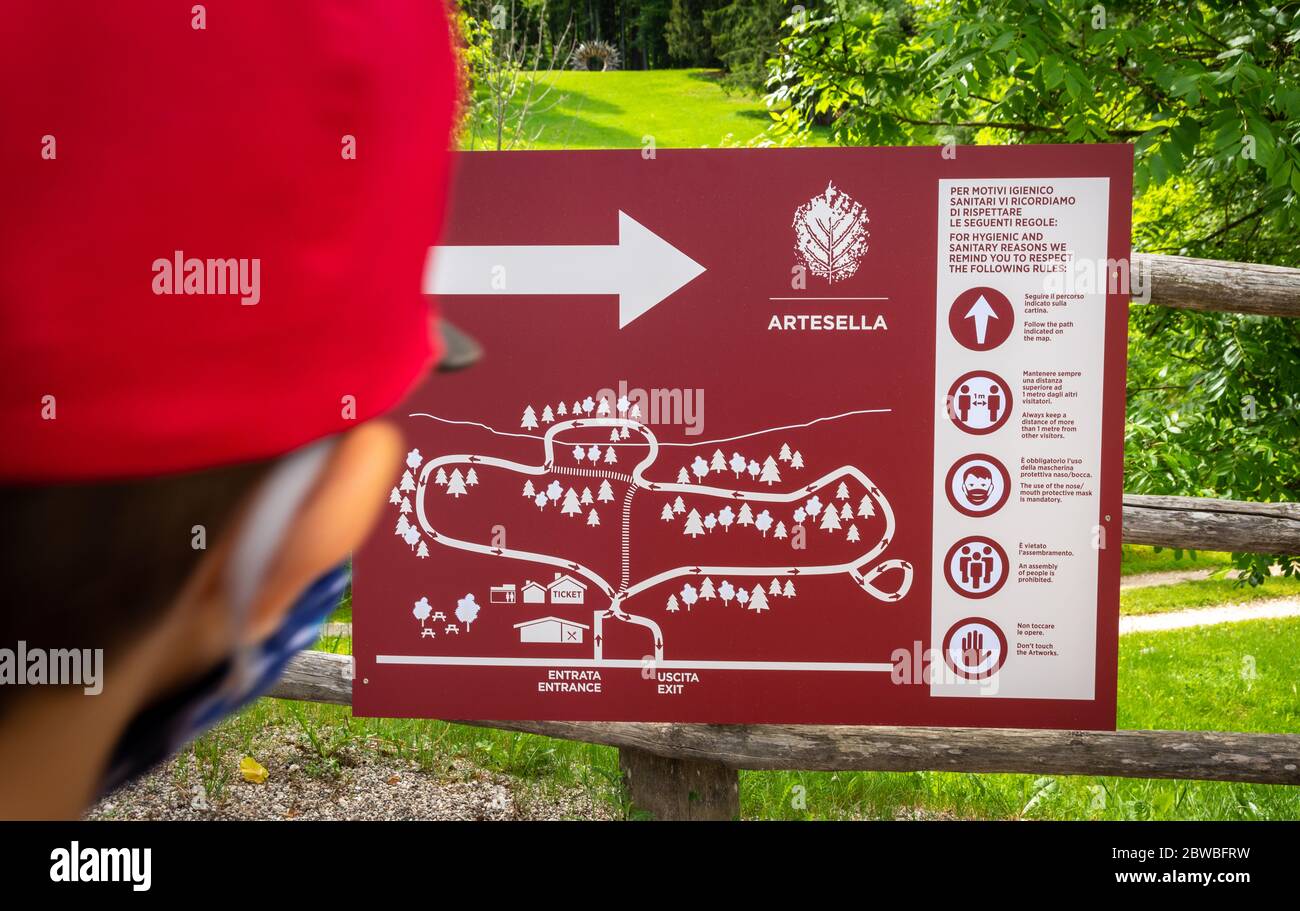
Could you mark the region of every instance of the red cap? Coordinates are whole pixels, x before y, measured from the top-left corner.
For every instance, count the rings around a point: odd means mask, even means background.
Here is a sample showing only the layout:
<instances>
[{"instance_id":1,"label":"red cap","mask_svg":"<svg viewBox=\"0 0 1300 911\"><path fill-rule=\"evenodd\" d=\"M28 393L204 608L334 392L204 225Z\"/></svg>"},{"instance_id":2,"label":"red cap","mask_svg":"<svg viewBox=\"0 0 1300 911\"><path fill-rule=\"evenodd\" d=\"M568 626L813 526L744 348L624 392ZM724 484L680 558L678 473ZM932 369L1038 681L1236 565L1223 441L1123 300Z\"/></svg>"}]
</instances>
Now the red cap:
<instances>
[{"instance_id":1,"label":"red cap","mask_svg":"<svg viewBox=\"0 0 1300 911\"><path fill-rule=\"evenodd\" d=\"M383 412L395 404L432 361L431 305L421 293L421 269L442 221L458 77L445 12L436 0L168 3L95 4L35 0L8 5L0 49L0 83L8 86L0 130L0 384L0 480L45 482L163 474L277 455Z\"/></svg>"}]
</instances>

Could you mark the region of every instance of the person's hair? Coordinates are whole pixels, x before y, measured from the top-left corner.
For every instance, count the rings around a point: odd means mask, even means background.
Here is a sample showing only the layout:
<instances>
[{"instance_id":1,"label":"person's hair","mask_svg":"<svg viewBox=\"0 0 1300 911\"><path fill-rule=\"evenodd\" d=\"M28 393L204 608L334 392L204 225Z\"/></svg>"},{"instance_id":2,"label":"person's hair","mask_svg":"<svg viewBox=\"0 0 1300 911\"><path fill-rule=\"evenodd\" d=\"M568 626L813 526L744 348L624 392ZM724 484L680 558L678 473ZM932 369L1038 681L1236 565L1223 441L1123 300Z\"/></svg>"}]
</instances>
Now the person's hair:
<instances>
[{"instance_id":1,"label":"person's hair","mask_svg":"<svg viewBox=\"0 0 1300 911\"><path fill-rule=\"evenodd\" d=\"M165 612L207 551L195 545L200 525L206 548L214 547L248 493L274 462L261 461L229 467L140 480L36 486L0 486L0 587L0 648L16 649L18 641L40 648L103 648L110 664L114 647L126 644ZM22 687L0 686L0 714L11 704Z\"/></svg>"}]
</instances>

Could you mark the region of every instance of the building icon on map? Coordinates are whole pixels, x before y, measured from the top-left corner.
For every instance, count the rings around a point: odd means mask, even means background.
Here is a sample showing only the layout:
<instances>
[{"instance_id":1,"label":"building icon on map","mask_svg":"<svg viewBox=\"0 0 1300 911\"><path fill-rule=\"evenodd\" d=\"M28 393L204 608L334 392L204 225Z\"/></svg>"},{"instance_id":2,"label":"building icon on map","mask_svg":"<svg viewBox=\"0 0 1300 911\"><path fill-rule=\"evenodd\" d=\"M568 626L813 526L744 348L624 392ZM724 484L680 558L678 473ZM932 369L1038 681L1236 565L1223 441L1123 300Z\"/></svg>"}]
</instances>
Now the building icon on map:
<instances>
[{"instance_id":1,"label":"building icon on map","mask_svg":"<svg viewBox=\"0 0 1300 911\"><path fill-rule=\"evenodd\" d=\"M554 579L547 587L550 594L550 603L555 604L583 604L586 585L571 576L566 574L556 573Z\"/></svg>"},{"instance_id":2,"label":"building icon on map","mask_svg":"<svg viewBox=\"0 0 1300 911\"><path fill-rule=\"evenodd\" d=\"M581 644L583 640L583 631L589 628L588 625L556 617L549 616L514 624L514 628L519 629L520 642Z\"/></svg>"}]
</instances>

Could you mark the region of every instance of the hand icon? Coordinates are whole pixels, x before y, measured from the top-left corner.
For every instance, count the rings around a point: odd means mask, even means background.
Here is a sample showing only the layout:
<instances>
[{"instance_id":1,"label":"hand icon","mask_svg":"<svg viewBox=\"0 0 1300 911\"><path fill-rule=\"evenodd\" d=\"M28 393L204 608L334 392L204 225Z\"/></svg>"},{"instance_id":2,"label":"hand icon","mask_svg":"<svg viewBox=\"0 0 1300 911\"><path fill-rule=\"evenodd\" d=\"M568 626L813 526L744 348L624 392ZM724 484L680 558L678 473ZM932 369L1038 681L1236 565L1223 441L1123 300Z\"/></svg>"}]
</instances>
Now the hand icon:
<instances>
[{"instance_id":1,"label":"hand icon","mask_svg":"<svg viewBox=\"0 0 1300 911\"><path fill-rule=\"evenodd\" d=\"M992 654L984 649L984 638L982 633L978 631L972 631L962 636L961 651L966 668L971 669L977 668Z\"/></svg>"}]
</instances>

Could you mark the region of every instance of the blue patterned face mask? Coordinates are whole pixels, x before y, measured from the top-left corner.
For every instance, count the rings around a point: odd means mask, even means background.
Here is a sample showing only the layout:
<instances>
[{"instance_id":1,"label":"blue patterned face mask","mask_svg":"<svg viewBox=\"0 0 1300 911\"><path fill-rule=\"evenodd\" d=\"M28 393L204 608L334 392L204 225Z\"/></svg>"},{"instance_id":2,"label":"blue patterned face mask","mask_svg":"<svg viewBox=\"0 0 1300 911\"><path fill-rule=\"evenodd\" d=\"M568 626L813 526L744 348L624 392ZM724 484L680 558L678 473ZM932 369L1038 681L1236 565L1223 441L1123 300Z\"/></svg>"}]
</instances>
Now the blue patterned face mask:
<instances>
[{"instance_id":1,"label":"blue patterned face mask","mask_svg":"<svg viewBox=\"0 0 1300 911\"><path fill-rule=\"evenodd\" d=\"M270 689L293 656L319 638L321 624L338 603L350 580L350 563L346 561L320 577L302 593L274 632L256 644L242 647L203 676L143 709L128 725L115 748L101 784L101 796L140 775ZM256 496L242 535L233 552L226 577L226 590L230 593L232 630L240 631L263 578L296 511L316 481L335 441L331 438L291 454L272 470Z\"/></svg>"}]
</instances>

